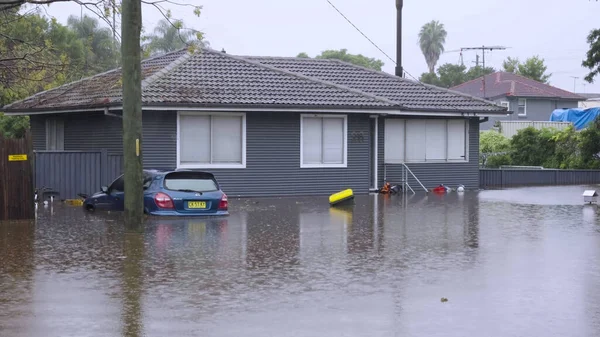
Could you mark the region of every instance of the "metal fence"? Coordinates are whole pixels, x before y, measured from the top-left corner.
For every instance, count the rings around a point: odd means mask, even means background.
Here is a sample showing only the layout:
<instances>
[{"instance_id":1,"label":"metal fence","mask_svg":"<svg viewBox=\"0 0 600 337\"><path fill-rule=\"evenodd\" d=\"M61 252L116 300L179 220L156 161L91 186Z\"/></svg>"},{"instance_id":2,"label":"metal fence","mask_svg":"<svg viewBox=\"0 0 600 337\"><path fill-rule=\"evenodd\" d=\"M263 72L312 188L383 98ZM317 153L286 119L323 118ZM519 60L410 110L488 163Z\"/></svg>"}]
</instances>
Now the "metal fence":
<instances>
[{"instance_id":1,"label":"metal fence","mask_svg":"<svg viewBox=\"0 0 600 337\"><path fill-rule=\"evenodd\" d=\"M49 188L59 193L60 199L69 199L78 198L78 193L90 194L99 191L102 185L107 185L122 173L123 167L123 160L121 155L110 155L105 151L35 151L35 187L38 189Z\"/></svg>"},{"instance_id":2,"label":"metal fence","mask_svg":"<svg viewBox=\"0 0 600 337\"><path fill-rule=\"evenodd\" d=\"M566 129L568 127L573 124L570 122L564 122L542 121L500 121L500 129L502 134L506 137L511 138L520 130L529 127L534 127L535 129L550 128L554 128L560 130Z\"/></svg>"},{"instance_id":3,"label":"metal fence","mask_svg":"<svg viewBox=\"0 0 600 337\"><path fill-rule=\"evenodd\" d=\"M480 188L499 188L506 187L529 186L573 185L586 184L600 184L600 170L569 170L547 169L538 169L534 170L530 169L480 169Z\"/></svg>"}]
</instances>

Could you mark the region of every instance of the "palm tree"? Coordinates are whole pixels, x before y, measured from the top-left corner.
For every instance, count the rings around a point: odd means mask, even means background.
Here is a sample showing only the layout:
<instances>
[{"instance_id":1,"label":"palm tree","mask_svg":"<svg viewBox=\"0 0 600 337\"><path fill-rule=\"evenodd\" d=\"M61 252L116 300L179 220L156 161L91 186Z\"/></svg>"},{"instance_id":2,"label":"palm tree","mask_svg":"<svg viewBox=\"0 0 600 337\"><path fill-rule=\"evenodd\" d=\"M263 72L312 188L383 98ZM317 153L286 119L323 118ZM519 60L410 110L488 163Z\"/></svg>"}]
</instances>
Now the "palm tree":
<instances>
[{"instance_id":1,"label":"palm tree","mask_svg":"<svg viewBox=\"0 0 600 337\"><path fill-rule=\"evenodd\" d=\"M207 45L206 41L197 39L195 31L186 29L183 29L183 25L182 21L176 21L172 23L164 19L159 21L152 34L143 37L143 40L150 41L144 46L151 56L152 55L171 52L182 48L188 46L193 43L199 43L202 45Z\"/></svg>"},{"instance_id":2,"label":"palm tree","mask_svg":"<svg viewBox=\"0 0 600 337\"><path fill-rule=\"evenodd\" d=\"M104 27L100 27L97 19L86 15L80 18L71 14L67 20L68 25L75 33L78 38L83 42L85 55L84 62L84 74L90 75L111 69L117 66L119 62L119 50L118 41L114 41L112 29Z\"/></svg>"},{"instance_id":3,"label":"palm tree","mask_svg":"<svg viewBox=\"0 0 600 337\"><path fill-rule=\"evenodd\" d=\"M432 21L424 25L419 33L419 42L420 48L425 58L430 73L435 73L435 68L440 56L444 51L444 46L447 33L443 24L439 23L439 21L432 20Z\"/></svg>"}]
</instances>

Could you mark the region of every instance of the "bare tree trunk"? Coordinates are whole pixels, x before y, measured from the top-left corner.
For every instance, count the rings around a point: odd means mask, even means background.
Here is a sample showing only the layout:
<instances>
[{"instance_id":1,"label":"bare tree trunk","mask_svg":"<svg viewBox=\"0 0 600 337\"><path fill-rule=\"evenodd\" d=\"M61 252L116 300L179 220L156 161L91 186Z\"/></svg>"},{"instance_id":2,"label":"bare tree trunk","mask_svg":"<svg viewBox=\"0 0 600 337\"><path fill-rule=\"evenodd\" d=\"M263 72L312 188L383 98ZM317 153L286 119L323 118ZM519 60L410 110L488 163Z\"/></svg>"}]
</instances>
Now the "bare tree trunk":
<instances>
[{"instance_id":1,"label":"bare tree trunk","mask_svg":"<svg viewBox=\"0 0 600 337\"><path fill-rule=\"evenodd\" d=\"M126 229L132 231L141 231L143 218L143 187L141 143L142 139L141 74L140 40L142 19L141 6L141 0L122 0L122 71L123 93L123 137L125 169L124 179L125 183L125 198L124 202Z\"/></svg>"}]
</instances>

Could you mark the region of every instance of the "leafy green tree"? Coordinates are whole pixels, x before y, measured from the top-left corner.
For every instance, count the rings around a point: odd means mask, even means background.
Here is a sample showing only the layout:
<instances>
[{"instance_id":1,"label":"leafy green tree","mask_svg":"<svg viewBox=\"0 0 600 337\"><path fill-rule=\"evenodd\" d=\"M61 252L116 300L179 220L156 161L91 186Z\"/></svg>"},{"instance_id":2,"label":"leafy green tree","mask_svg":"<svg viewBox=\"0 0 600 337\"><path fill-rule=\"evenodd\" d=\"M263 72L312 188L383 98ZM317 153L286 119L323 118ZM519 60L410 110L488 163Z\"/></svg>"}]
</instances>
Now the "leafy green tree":
<instances>
[{"instance_id":1,"label":"leafy green tree","mask_svg":"<svg viewBox=\"0 0 600 337\"><path fill-rule=\"evenodd\" d=\"M525 62L521 63L518 58L514 58L508 57L503 63L503 70L507 72L515 73L542 83L547 83L552 75L546 73L547 67L544 62L544 59L536 55L525 60Z\"/></svg>"},{"instance_id":2,"label":"leafy green tree","mask_svg":"<svg viewBox=\"0 0 600 337\"><path fill-rule=\"evenodd\" d=\"M546 74L547 67L544 63L544 59L537 56L534 56L527 59L525 63L519 64L519 74L523 76L543 83L547 83L551 76L551 74Z\"/></svg>"},{"instance_id":3,"label":"leafy green tree","mask_svg":"<svg viewBox=\"0 0 600 337\"><path fill-rule=\"evenodd\" d=\"M159 21L152 34L146 35L142 37L142 42L144 40L143 49L147 50L149 55L161 54L171 52L191 45L195 43L202 45L208 45L208 41L204 40L203 34L193 30L184 28L184 23L180 20L176 20L171 22L164 19Z\"/></svg>"},{"instance_id":4,"label":"leafy green tree","mask_svg":"<svg viewBox=\"0 0 600 337\"><path fill-rule=\"evenodd\" d=\"M429 72L433 74L435 71L435 66L444 50L444 46L447 34L443 24L438 21L433 20L422 27L419 33L419 42L420 48L424 56L429 69Z\"/></svg>"},{"instance_id":5,"label":"leafy green tree","mask_svg":"<svg viewBox=\"0 0 600 337\"><path fill-rule=\"evenodd\" d=\"M449 88L494 72L496 70L488 66L484 69L479 66L473 67L468 70L464 65L459 65L447 63L439 66L436 73L423 73L420 78L421 82L447 88Z\"/></svg>"},{"instance_id":6,"label":"leafy green tree","mask_svg":"<svg viewBox=\"0 0 600 337\"><path fill-rule=\"evenodd\" d=\"M37 92L49 89L80 77L80 66L83 62L83 45L69 28L58 23L55 19L49 20L35 11L20 12L18 7L0 11L0 107L17 100L22 99ZM3 115L0 119L0 132L7 137L20 137L28 127L28 117L11 117Z\"/></svg>"},{"instance_id":7,"label":"leafy green tree","mask_svg":"<svg viewBox=\"0 0 600 337\"><path fill-rule=\"evenodd\" d=\"M587 37L587 42L589 45L589 49L586 54L586 58L582 62L582 66L588 68L590 71L585 78L586 81L590 83L594 83L594 79L600 72L600 29L593 29Z\"/></svg>"},{"instance_id":8,"label":"leafy green tree","mask_svg":"<svg viewBox=\"0 0 600 337\"><path fill-rule=\"evenodd\" d=\"M569 126L569 127L554 134L553 139L555 143L555 168L564 169L579 169L586 168L586 166L582 159L580 146L581 142L581 135L577 132L573 126Z\"/></svg>"},{"instance_id":9,"label":"leafy green tree","mask_svg":"<svg viewBox=\"0 0 600 337\"><path fill-rule=\"evenodd\" d=\"M82 71L84 75L92 75L118 67L119 53L120 44L113 39L113 33L111 29L99 26L98 19L85 15L81 19L80 17L71 15L67 20L69 28L73 31L84 46L84 51L83 67Z\"/></svg>"},{"instance_id":10,"label":"leafy green tree","mask_svg":"<svg viewBox=\"0 0 600 337\"><path fill-rule=\"evenodd\" d=\"M600 116L584 129L580 131L580 143L581 157L584 164L583 165L587 168L600 168Z\"/></svg>"},{"instance_id":11,"label":"leafy green tree","mask_svg":"<svg viewBox=\"0 0 600 337\"><path fill-rule=\"evenodd\" d=\"M29 128L29 116L6 116L0 112L0 135L6 138L20 138L24 136L26 132Z\"/></svg>"},{"instance_id":12,"label":"leafy green tree","mask_svg":"<svg viewBox=\"0 0 600 337\"><path fill-rule=\"evenodd\" d=\"M440 87L444 87L443 86L437 74L433 73L425 72L420 76L419 80L420 82Z\"/></svg>"},{"instance_id":13,"label":"leafy green tree","mask_svg":"<svg viewBox=\"0 0 600 337\"><path fill-rule=\"evenodd\" d=\"M534 166L555 167L557 163L554 159L555 153L555 142L554 137L556 130L546 129L539 130L532 127L528 127L519 131L511 138L511 147L512 151L511 156L512 160L515 165Z\"/></svg>"},{"instance_id":14,"label":"leafy green tree","mask_svg":"<svg viewBox=\"0 0 600 337\"><path fill-rule=\"evenodd\" d=\"M518 58L515 58L509 57L504 61L503 62L503 69L505 72L516 73L518 72L518 67L520 63Z\"/></svg>"},{"instance_id":15,"label":"leafy green tree","mask_svg":"<svg viewBox=\"0 0 600 337\"><path fill-rule=\"evenodd\" d=\"M480 154L482 159L481 164L485 167L495 168L504 165L511 165L511 159L510 155L511 147L510 140L497 131L489 130L491 131L485 131L480 133Z\"/></svg>"},{"instance_id":16,"label":"leafy green tree","mask_svg":"<svg viewBox=\"0 0 600 337\"><path fill-rule=\"evenodd\" d=\"M314 58L319 59L336 59L356 65L376 70L380 72L384 64L384 62L378 59L368 57L361 54L354 54L348 53L347 49L343 49L339 50L327 50L320 52L322 53ZM298 58L309 58L308 53L302 52L297 55Z\"/></svg>"},{"instance_id":17,"label":"leafy green tree","mask_svg":"<svg viewBox=\"0 0 600 337\"><path fill-rule=\"evenodd\" d=\"M466 81L468 81L482 77L493 73L497 70L491 67L486 67L484 68L480 66L474 66L476 67L472 67L467 71L466 76Z\"/></svg>"}]
</instances>

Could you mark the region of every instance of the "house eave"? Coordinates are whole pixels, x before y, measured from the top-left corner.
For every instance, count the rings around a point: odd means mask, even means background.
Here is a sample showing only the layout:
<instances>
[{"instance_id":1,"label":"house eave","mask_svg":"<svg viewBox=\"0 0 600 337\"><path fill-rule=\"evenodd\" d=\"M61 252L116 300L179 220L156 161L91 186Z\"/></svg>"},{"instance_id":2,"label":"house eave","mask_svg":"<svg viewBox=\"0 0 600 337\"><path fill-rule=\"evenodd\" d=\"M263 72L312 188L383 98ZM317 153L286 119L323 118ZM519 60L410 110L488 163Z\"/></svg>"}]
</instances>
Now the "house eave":
<instances>
[{"instance_id":1,"label":"house eave","mask_svg":"<svg viewBox=\"0 0 600 337\"><path fill-rule=\"evenodd\" d=\"M314 113L348 113L409 116L444 116L475 117L500 116L512 113L507 111L471 110L414 108L408 109L401 108L352 106L306 106L258 105L249 106L247 105L227 105L169 104L143 104L142 109L146 111L209 111L222 112L226 111L235 112L291 112ZM118 110L122 110L122 104L106 104L108 105L97 106L45 109L17 109L5 111L5 114L13 116L32 115L61 114L83 112L104 112Z\"/></svg>"}]
</instances>

